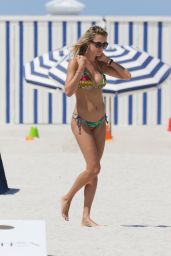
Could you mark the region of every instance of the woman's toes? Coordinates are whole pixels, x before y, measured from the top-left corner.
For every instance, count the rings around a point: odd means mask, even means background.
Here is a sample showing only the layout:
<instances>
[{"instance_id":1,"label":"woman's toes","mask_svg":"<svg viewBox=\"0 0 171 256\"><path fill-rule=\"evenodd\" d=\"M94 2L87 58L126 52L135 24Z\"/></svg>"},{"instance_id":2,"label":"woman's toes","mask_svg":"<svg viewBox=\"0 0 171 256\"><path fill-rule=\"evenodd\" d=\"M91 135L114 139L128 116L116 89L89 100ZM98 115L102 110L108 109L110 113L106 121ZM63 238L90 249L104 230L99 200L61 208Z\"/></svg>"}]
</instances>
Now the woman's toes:
<instances>
[{"instance_id":1,"label":"woman's toes","mask_svg":"<svg viewBox=\"0 0 171 256\"><path fill-rule=\"evenodd\" d=\"M67 221L69 221L68 212L69 212L70 202L64 197L62 197L61 202L61 209L62 217Z\"/></svg>"}]
</instances>

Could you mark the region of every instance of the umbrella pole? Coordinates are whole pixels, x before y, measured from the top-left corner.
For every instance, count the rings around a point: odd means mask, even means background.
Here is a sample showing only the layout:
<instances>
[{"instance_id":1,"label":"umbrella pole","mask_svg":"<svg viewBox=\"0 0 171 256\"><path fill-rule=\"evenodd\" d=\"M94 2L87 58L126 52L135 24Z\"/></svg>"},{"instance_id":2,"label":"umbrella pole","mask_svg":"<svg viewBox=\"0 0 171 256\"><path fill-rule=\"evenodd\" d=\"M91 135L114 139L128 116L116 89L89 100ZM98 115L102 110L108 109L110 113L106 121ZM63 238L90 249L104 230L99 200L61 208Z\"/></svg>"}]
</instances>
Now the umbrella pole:
<instances>
[{"instance_id":1,"label":"umbrella pole","mask_svg":"<svg viewBox=\"0 0 171 256\"><path fill-rule=\"evenodd\" d=\"M112 121L111 114L111 96L109 96L109 123L111 135L112 135L112 124L111 119Z\"/></svg>"},{"instance_id":2,"label":"umbrella pole","mask_svg":"<svg viewBox=\"0 0 171 256\"><path fill-rule=\"evenodd\" d=\"M106 125L106 140L112 139L112 123L111 119L112 121L111 114L112 116L111 106L112 102L111 104L112 99L110 95L109 94L108 99L105 95L104 97L105 111L106 114L107 112L108 120L108 125ZM109 101L106 100L110 99L109 100ZM108 108L108 112L107 110Z\"/></svg>"}]
</instances>

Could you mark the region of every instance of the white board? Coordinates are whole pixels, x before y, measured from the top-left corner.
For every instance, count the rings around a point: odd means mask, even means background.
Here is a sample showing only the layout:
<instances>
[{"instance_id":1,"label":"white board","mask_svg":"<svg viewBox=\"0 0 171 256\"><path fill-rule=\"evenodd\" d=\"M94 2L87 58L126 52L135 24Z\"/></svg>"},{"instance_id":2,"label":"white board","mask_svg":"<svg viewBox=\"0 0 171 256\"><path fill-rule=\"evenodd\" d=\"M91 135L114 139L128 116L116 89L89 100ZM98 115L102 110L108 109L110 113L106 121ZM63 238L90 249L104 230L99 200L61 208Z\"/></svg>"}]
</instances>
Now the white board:
<instances>
[{"instance_id":1,"label":"white board","mask_svg":"<svg viewBox=\"0 0 171 256\"><path fill-rule=\"evenodd\" d=\"M41 220L0 220L0 255L3 256L47 256L46 245L46 240L45 221Z\"/></svg>"}]
</instances>

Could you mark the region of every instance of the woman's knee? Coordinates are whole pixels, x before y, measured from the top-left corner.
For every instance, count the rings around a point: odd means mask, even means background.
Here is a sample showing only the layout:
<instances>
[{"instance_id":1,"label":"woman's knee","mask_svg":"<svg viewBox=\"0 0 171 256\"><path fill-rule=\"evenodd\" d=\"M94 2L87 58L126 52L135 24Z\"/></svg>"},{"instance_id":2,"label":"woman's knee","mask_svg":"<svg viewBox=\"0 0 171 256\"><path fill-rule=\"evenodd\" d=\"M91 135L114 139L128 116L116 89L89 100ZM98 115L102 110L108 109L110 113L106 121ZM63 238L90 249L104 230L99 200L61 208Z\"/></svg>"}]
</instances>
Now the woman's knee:
<instances>
[{"instance_id":1,"label":"woman's knee","mask_svg":"<svg viewBox=\"0 0 171 256\"><path fill-rule=\"evenodd\" d=\"M92 165L87 167L87 169L90 173L90 174L92 177L96 177L100 172L101 168L100 163L97 163Z\"/></svg>"},{"instance_id":2,"label":"woman's knee","mask_svg":"<svg viewBox=\"0 0 171 256\"><path fill-rule=\"evenodd\" d=\"M86 185L88 184L93 185L97 184L98 180L98 176L94 176L96 177L92 177L92 179L90 179Z\"/></svg>"}]
</instances>

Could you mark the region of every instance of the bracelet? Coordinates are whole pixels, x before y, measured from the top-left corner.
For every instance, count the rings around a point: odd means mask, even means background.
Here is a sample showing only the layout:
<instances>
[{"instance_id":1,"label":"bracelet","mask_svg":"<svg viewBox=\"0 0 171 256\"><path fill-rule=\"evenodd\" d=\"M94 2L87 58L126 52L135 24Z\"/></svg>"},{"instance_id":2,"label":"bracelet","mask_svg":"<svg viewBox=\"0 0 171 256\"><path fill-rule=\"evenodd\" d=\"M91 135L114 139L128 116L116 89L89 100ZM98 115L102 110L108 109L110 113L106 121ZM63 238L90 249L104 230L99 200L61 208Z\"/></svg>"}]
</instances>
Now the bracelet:
<instances>
[{"instance_id":1,"label":"bracelet","mask_svg":"<svg viewBox=\"0 0 171 256\"><path fill-rule=\"evenodd\" d=\"M107 66L110 66L113 61L112 59L108 59L107 64Z\"/></svg>"}]
</instances>

